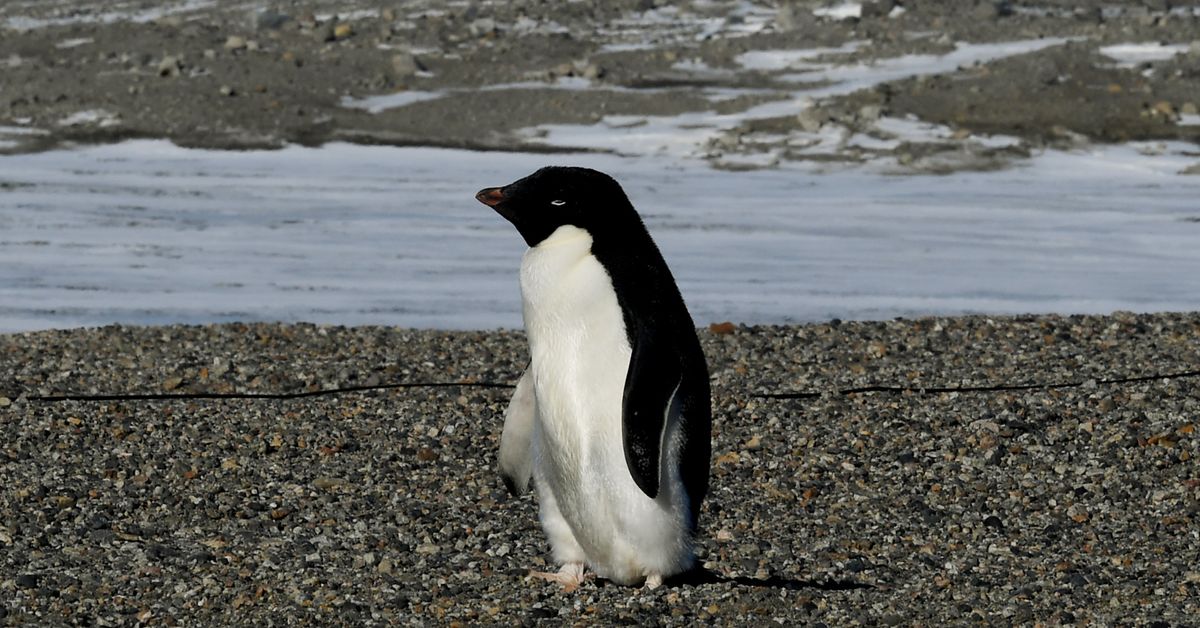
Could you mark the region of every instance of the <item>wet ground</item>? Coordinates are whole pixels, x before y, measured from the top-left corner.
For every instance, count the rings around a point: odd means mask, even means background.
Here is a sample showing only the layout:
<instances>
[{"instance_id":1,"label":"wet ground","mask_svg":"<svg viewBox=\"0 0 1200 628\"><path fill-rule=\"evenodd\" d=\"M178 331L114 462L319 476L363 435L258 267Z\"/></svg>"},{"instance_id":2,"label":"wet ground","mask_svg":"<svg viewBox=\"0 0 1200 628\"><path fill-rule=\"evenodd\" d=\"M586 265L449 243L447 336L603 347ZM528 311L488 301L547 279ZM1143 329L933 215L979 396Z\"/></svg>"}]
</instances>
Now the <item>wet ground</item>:
<instances>
[{"instance_id":1,"label":"wet ground","mask_svg":"<svg viewBox=\"0 0 1200 628\"><path fill-rule=\"evenodd\" d=\"M1019 148L998 153L1004 161L1041 146L1133 140L1200 138L1200 5L1164 2L890 2L591 2L587 3L349 2L216 3L199 0L157 3L103 2L14 2L0 7L0 151L23 152L69 143L163 136L183 145L225 148L278 147L290 142L312 145L331 141L514 150L598 149L546 138L548 125L642 124L657 117L696 114L724 116L692 153L722 167L757 167L785 160L860 160L876 154L839 145L832 150L793 150L806 135L824 129L889 136L873 126L882 117L912 117L950 127L950 138L882 149L889 154L938 152L978 136L998 134L1020 138ZM930 73L897 72L823 91L832 74L903 68L975 44L1046 41ZM991 149L969 151L966 167L986 166L995 155Z\"/></svg>"}]
</instances>

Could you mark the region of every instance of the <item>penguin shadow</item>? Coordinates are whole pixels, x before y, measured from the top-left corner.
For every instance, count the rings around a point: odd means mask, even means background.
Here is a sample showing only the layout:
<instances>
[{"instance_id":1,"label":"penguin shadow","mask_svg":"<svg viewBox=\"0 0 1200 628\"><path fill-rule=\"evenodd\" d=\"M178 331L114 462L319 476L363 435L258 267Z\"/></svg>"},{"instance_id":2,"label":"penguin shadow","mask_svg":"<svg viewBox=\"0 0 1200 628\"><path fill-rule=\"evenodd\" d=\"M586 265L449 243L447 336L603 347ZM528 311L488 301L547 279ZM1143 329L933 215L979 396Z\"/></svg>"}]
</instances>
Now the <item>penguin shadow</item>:
<instances>
[{"instance_id":1,"label":"penguin shadow","mask_svg":"<svg viewBox=\"0 0 1200 628\"><path fill-rule=\"evenodd\" d=\"M751 578L745 575L727 576L714 573L702 567L698 567L662 580L662 587L673 588L707 585L733 585L749 587L766 588L783 591L804 591L808 590L827 591L853 591L862 588L876 588L876 586L850 580L798 580L774 575L766 579ZM595 578L596 586L613 586L612 582L602 578Z\"/></svg>"},{"instance_id":2,"label":"penguin shadow","mask_svg":"<svg viewBox=\"0 0 1200 628\"><path fill-rule=\"evenodd\" d=\"M795 591L804 590L840 591L847 590L874 589L875 585L849 580L829 580L823 581L794 579L777 576L771 576L765 579L760 579L743 576L726 577L698 566L691 570L665 579L663 583L666 587L674 588L710 584L731 584L739 586Z\"/></svg>"}]
</instances>

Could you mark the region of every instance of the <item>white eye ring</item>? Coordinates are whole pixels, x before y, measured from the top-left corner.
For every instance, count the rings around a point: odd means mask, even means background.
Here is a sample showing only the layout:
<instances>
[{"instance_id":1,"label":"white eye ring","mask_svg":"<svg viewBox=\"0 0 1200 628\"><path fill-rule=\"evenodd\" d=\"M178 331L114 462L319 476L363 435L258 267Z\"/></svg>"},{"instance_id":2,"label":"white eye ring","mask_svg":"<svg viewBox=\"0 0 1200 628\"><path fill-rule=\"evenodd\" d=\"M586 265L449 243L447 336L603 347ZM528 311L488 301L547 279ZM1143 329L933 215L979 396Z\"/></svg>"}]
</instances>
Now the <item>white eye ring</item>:
<instances>
[{"instance_id":1,"label":"white eye ring","mask_svg":"<svg viewBox=\"0 0 1200 628\"><path fill-rule=\"evenodd\" d=\"M549 203L554 206L562 206L566 204L566 200L553 200Z\"/></svg>"}]
</instances>

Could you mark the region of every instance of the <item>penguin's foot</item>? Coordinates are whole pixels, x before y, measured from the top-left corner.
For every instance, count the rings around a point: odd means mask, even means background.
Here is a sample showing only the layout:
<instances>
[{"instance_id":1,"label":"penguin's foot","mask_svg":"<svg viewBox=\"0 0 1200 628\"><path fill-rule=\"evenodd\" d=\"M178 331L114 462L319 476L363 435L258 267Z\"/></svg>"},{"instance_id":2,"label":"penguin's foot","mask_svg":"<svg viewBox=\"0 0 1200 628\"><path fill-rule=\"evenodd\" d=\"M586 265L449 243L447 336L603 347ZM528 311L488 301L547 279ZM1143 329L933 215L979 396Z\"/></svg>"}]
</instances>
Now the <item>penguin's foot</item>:
<instances>
[{"instance_id":1,"label":"penguin's foot","mask_svg":"<svg viewBox=\"0 0 1200 628\"><path fill-rule=\"evenodd\" d=\"M558 572L548 572L530 571L528 576L550 582L556 582L562 585L565 593L573 593L590 575L585 576L584 569L584 564L581 562L570 562L563 565Z\"/></svg>"},{"instance_id":2,"label":"penguin's foot","mask_svg":"<svg viewBox=\"0 0 1200 628\"><path fill-rule=\"evenodd\" d=\"M648 590L655 590L663 584L663 576L657 573L648 575L643 586Z\"/></svg>"}]
</instances>

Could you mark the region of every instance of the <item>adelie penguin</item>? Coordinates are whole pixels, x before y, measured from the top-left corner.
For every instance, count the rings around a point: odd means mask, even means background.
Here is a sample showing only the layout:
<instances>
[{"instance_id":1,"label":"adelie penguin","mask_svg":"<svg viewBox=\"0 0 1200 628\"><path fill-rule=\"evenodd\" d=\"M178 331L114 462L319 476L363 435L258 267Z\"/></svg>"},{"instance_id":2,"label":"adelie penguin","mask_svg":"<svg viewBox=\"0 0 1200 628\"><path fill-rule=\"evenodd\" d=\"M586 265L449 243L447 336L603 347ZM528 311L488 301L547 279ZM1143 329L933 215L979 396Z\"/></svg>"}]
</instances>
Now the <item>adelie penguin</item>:
<instances>
[{"instance_id":1,"label":"adelie penguin","mask_svg":"<svg viewBox=\"0 0 1200 628\"><path fill-rule=\"evenodd\" d=\"M525 491L532 477L540 505L540 520L560 569L557 573L532 572L536 577L559 582L570 591L585 578L585 566L599 576L621 584L657 587L667 577L690 570L695 562L693 547L699 511L708 486L711 413L708 371L694 326L672 275L640 217L617 182L599 171L572 167L547 167L506 186L481 190L475 197L512 223L529 246L520 266L520 283L531 364L518 383L506 413L499 456L501 474L514 495Z\"/></svg>"}]
</instances>

